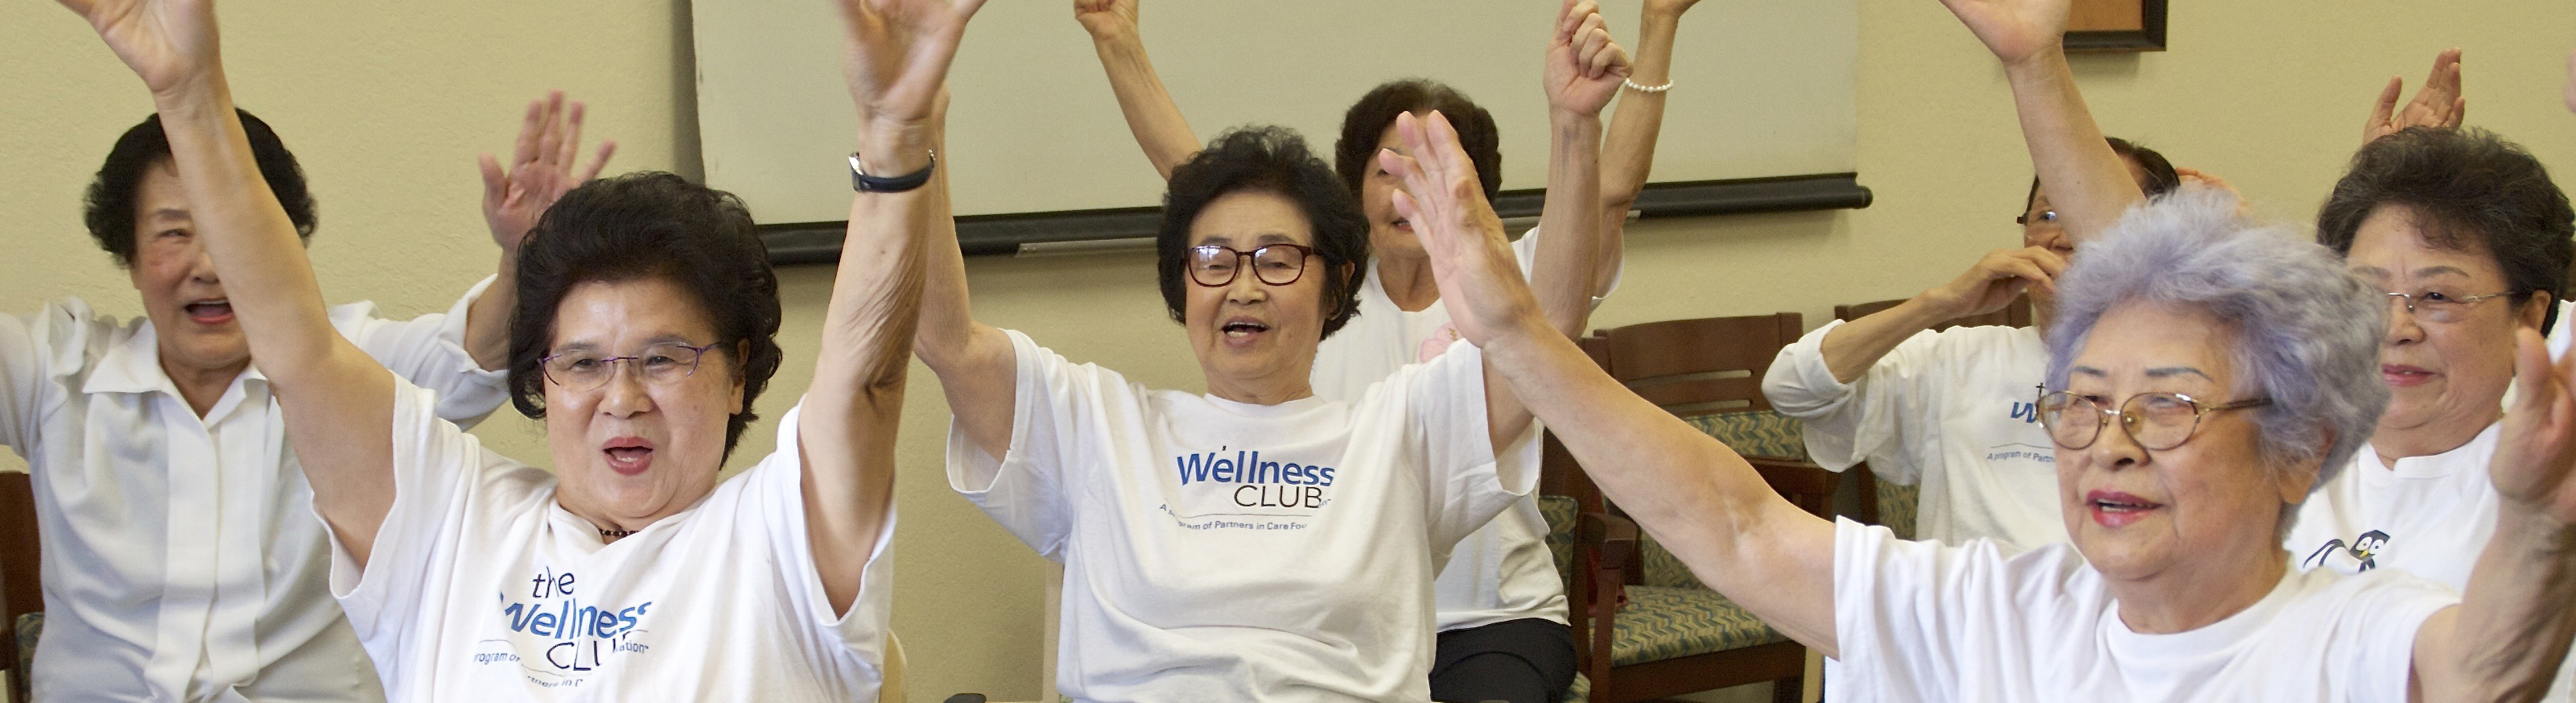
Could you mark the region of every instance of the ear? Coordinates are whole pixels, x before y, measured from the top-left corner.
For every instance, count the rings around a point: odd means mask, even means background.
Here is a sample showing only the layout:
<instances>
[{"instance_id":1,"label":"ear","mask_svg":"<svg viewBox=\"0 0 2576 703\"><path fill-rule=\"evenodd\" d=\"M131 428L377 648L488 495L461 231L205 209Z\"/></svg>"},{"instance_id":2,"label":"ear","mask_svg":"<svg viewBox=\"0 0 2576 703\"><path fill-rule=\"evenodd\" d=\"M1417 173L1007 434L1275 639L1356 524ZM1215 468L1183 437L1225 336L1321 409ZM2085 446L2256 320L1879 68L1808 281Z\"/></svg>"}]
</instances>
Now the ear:
<instances>
[{"instance_id":1,"label":"ear","mask_svg":"<svg viewBox=\"0 0 2576 703\"><path fill-rule=\"evenodd\" d=\"M2275 473L2274 481L2284 503L2296 505L2304 503L2316 486L2325 457L2334 445L2334 430L2328 429L2309 457L2279 468ZM2362 451L2370 451L2365 446Z\"/></svg>"},{"instance_id":2,"label":"ear","mask_svg":"<svg viewBox=\"0 0 2576 703\"><path fill-rule=\"evenodd\" d=\"M2548 310L2557 303L2554 292L2546 290L2534 290L2516 312L2517 322L2521 326L2539 330L2546 317ZM2568 322L2560 319L2559 324L2563 325Z\"/></svg>"}]
</instances>

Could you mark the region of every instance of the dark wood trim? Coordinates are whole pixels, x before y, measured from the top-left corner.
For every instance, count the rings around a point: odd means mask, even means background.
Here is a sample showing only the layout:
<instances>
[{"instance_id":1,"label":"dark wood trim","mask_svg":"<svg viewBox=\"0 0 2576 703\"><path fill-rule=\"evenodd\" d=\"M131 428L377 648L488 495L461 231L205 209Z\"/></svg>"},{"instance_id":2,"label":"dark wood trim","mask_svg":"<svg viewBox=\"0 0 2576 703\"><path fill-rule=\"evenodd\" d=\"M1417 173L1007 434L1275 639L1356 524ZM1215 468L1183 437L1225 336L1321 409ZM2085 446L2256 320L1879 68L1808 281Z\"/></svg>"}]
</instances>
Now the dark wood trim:
<instances>
[{"instance_id":1,"label":"dark wood trim","mask_svg":"<svg viewBox=\"0 0 2576 703\"><path fill-rule=\"evenodd\" d=\"M2070 31L2064 36L2063 45L2068 52L2159 52L2167 50L2167 18L2168 0L2141 0L2141 29L2108 31Z\"/></svg>"},{"instance_id":2,"label":"dark wood trim","mask_svg":"<svg viewBox=\"0 0 2576 703\"><path fill-rule=\"evenodd\" d=\"M1646 218L1865 208L1872 202L1872 191L1858 184L1854 172L1780 177L1648 184L1634 207ZM960 249L968 256L1016 254L1022 245L1144 238L1153 237L1161 221L1158 206L957 217ZM838 260L846 222L821 222L762 225L759 229L775 266L830 264ZM1496 211L1504 218L1536 216L1544 199L1543 188L1503 192L1496 202Z\"/></svg>"}]
</instances>

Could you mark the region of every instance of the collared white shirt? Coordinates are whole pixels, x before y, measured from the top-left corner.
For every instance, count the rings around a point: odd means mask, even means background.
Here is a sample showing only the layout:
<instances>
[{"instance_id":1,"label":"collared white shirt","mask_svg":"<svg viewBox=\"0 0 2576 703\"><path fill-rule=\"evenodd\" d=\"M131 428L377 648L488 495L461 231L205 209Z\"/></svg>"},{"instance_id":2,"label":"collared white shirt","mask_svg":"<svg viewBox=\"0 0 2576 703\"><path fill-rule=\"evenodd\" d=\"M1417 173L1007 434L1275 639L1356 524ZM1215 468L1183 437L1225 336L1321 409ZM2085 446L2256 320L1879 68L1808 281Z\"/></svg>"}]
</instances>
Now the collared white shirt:
<instances>
[{"instance_id":1,"label":"collared white shirt","mask_svg":"<svg viewBox=\"0 0 2576 703\"><path fill-rule=\"evenodd\" d=\"M97 314L79 299L66 299L28 317L0 315L0 440L28 460L40 530L46 622L32 667L34 695L44 701L374 701L383 698L372 669L328 589L329 552L323 527L311 508L309 487L283 436L284 423L264 376L254 367L239 375L203 419L198 417L159 365L155 330L146 319L123 321ZM485 416L505 399L502 373L482 371L462 345L467 308L492 281L487 278L447 312L404 321L377 319L371 302L338 306L329 312L335 328L396 373L438 393L440 416L469 421Z\"/></svg>"}]
</instances>

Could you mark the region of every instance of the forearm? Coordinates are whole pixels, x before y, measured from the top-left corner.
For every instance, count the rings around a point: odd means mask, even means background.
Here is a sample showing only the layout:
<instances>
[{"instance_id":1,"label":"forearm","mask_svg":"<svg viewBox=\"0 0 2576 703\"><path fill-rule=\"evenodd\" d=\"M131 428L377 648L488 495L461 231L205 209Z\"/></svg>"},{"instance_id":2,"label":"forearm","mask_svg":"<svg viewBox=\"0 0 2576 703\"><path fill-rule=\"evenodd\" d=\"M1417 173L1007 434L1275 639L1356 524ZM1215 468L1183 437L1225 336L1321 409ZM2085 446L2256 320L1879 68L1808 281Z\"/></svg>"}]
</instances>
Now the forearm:
<instances>
[{"instance_id":1,"label":"forearm","mask_svg":"<svg viewBox=\"0 0 2576 703\"><path fill-rule=\"evenodd\" d=\"M1908 300L1892 308L1844 323L1827 332L1818 345L1820 354L1837 382L1847 384L1859 379L1882 358L1916 334L1944 321L1946 317L1918 299Z\"/></svg>"},{"instance_id":2,"label":"forearm","mask_svg":"<svg viewBox=\"0 0 2576 703\"><path fill-rule=\"evenodd\" d=\"M155 95L155 100L197 232L207 252L223 275L230 301L244 328L251 352L269 378L289 387L346 342L331 325L310 262L292 224L260 173L222 77L217 74L209 83L175 95Z\"/></svg>"},{"instance_id":3,"label":"forearm","mask_svg":"<svg viewBox=\"0 0 2576 703\"><path fill-rule=\"evenodd\" d=\"M2124 161L2111 149L2084 102L2063 52L2049 51L2018 64L2008 64L2005 72L2016 102L2016 110L2038 178L2044 184L2070 238L2080 244L2105 231L2130 207L2144 198Z\"/></svg>"},{"instance_id":4,"label":"forearm","mask_svg":"<svg viewBox=\"0 0 2576 703\"><path fill-rule=\"evenodd\" d=\"M1140 38L1132 35L1095 37L1094 46L1130 130L1159 174L1167 181L1178 166L1187 161L1200 150L1201 144L1154 69Z\"/></svg>"},{"instance_id":5,"label":"forearm","mask_svg":"<svg viewBox=\"0 0 2576 703\"><path fill-rule=\"evenodd\" d=\"M1620 96L1607 129L1601 174L1601 194L1606 210L1622 220L1637 199L1649 176L1666 104L1666 93L1625 90ZM1641 86L1668 85L1679 16L1673 12L1659 12L1650 7L1643 15L1638 46L1628 80Z\"/></svg>"},{"instance_id":6,"label":"forearm","mask_svg":"<svg viewBox=\"0 0 2576 703\"><path fill-rule=\"evenodd\" d=\"M2576 530L2530 511L2502 505L2496 532L2478 558L2453 622L2449 656L2417 668L2426 672L2427 700L2498 701L2539 701L2568 652L2571 635L2576 635ZM2446 668L2448 677L2433 673Z\"/></svg>"},{"instance_id":7,"label":"forearm","mask_svg":"<svg viewBox=\"0 0 2576 703\"><path fill-rule=\"evenodd\" d=\"M500 256L496 278L468 308L464 345L478 366L487 371L499 371L507 368L509 348L509 326L515 309L516 277L516 252L505 252Z\"/></svg>"},{"instance_id":8,"label":"forearm","mask_svg":"<svg viewBox=\"0 0 2576 703\"><path fill-rule=\"evenodd\" d=\"M1543 234L1531 265L1531 287L1550 325L1569 337L1580 335L1591 311L1591 301L1596 289L1604 226L1599 191L1601 121L1594 115L1560 114L1551 116L1551 153L1548 184L1539 229Z\"/></svg>"}]
</instances>

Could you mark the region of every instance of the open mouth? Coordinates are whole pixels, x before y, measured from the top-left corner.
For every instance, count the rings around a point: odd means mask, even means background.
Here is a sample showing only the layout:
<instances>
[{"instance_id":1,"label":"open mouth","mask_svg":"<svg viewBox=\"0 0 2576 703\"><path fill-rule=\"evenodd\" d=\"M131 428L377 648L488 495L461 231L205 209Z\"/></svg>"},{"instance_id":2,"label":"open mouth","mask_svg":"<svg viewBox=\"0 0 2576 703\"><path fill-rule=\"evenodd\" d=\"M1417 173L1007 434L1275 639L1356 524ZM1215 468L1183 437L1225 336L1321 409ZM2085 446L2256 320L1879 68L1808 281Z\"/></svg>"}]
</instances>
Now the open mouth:
<instances>
[{"instance_id":1,"label":"open mouth","mask_svg":"<svg viewBox=\"0 0 2576 703\"><path fill-rule=\"evenodd\" d=\"M2097 523L2107 527L2118 527L2140 520L2147 514L2165 506L2125 493L2105 491L2095 491L2087 494L2087 504L2092 517Z\"/></svg>"},{"instance_id":2,"label":"open mouth","mask_svg":"<svg viewBox=\"0 0 2576 703\"><path fill-rule=\"evenodd\" d=\"M650 467L654 448L651 443L640 438L619 437L604 444L602 450L609 468L622 475L630 476L639 475Z\"/></svg>"},{"instance_id":3,"label":"open mouth","mask_svg":"<svg viewBox=\"0 0 2576 703\"><path fill-rule=\"evenodd\" d=\"M208 325L220 325L233 320L233 311L227 299L212 299L188 303L183 306L183 311L193 323Z\"/></svg>"},{"instance_id":4,"label":"open mouth","mask_svg":"<svg viewBox=\"0 0 2576 703\"><path fill-rule=\"evenodd\" d=\"M2403 387L2419 385L2432 379L2435 374L2427 369L2410 365L2382 364L2381 371L2384 383L2393 387Z\"/></svg>"},{"instance_id":5,"label":"open mouth","mask_svg":"<svg viewBox=\"0 0 2576 703\"><path fill-rule=\"evenodd\" d=\"M1220 333L1227 344L1231 346L1240 346L1247 345L1258 339L1262 334L1271 330L1271 326L1257 320L1238 318L1224 323L1219 327Z\"/></svg>"},{"instance_id":6,"label":"open mouth","mask_svg":"<svg viewBox=\"0 0 2576 703\"><path fill-rule=\"evenodd\" d=\"M1408 219L1398 218L1390 222L1390 226L1397 230L1409 232L1414 230Z\"/></svg>"}]
</instances>

